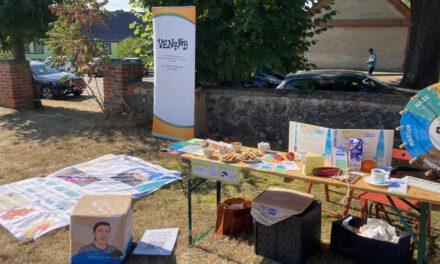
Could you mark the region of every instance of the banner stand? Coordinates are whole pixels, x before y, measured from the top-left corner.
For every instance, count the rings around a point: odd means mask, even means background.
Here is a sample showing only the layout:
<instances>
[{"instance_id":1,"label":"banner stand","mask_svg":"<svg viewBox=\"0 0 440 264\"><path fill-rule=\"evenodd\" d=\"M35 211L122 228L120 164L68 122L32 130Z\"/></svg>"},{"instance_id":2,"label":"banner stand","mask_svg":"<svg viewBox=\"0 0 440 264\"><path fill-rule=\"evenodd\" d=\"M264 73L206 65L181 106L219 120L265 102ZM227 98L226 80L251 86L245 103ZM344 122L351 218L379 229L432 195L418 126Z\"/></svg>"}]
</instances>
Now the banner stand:
<instances>
[{"instance_id":1,"label":"banner stand","mask_svg":"<svg viewBox=\"0 0 440 264\"><path fill-rule=\"evenodd\" d=\"M152 136L174 140L190 139L195 137L195 43L195 6L184 6L180 7L152 7L153 21L154 73L154 108Z\"/></svg>"}]
</instances>

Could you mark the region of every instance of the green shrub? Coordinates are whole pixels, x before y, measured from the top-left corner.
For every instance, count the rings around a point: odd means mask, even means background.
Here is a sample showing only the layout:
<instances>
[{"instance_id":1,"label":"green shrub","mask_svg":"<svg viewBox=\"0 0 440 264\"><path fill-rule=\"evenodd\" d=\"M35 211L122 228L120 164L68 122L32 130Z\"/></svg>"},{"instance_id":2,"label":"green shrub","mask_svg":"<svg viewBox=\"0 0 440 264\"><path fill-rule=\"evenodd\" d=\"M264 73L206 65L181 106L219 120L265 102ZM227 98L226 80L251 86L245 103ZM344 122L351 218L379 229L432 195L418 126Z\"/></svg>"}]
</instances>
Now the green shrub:
<instances>
[{"instance_id":1,"label":"green shrub","mask_svg":"<svg viewBox=\"0 0 440 264\"><path fill-rule=\"evenodd\" d=\"M130 0L133 6L143 9L143 13L137 13L144 23L134 24L135 32L151 46L152 39L151 6L182 6L195 5L197 10L196 19L196 71L197 81L203 84L214 85L235 85L249 79L258 67L264 66L269 67L282 74L299 70L310 69L312 66L303 55L315 43L312 39L315 35L328 29L323 24L329 21L335 13L328 4L322 6L315 3L317 1L299 0L288 1L278 0L265 1L261 0L208 1L196 0L192 1L184 0ZM320 14L319 18L313 19L315 14Z\"/></svg>"}]
</instances>

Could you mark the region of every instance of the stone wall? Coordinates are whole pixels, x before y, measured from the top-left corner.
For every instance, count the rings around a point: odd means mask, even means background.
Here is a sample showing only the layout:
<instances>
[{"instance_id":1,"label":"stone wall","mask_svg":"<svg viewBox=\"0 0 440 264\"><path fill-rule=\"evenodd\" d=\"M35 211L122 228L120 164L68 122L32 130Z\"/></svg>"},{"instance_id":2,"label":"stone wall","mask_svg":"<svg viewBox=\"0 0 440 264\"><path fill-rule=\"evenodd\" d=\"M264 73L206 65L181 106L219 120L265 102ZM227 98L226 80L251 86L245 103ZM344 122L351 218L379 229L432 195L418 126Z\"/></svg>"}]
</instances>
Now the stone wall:
<instances>
[{"instance_id":1,"label":"stone wall","mask_svg":"<svg viewBox=\"0 0 440 264\"><path fill-rule=\"evenodd\" d=\"M153 118L153 103L154 99L153 82L148 82L136 81L128 84L126 93L125 100L129 108L134 112L137 123L144 125L149 125Z\"/></svg>"},{"instance_id":2,"label":"stone wall","mask_svg":"<svg viewBox=\"0 0 440 264\"><path fill-rule=\"evenodd\" d=\"M399 111L403 109L410 98L406 96L392 95L364 94L360 93L320 91L313 94L301 94L269 90L256 90L228 89L205 89L206 98L207 128L210 133L217 133L229 138L243 138L250 143L256 143L263 140L274 142L280 142L281 147L287 148L288 142L288 129L289 121L294 121L334 128L343 128L394 129L399 126L400 118ZM400 137L395 133L395 146L400 141Z\"/></svg>"},{"instance_id":3,"label":"stone wall","mask_svg":"<svg viewBox=\"0 0 440 264\"><path fill-rule=\"evenodd\" d=\"M125 103L125 98L132 96L132 91L128 92L129 83L134 82L140 82L142 79L142 66L136 64L124 63L111 63L108 68L108 72L104 73L103 87L104 99L104 106L107 112L115 113L124 111Z\"/></svg>"},{"instance_id":4,"label":"stone wall","mask_svg":"<svg viewBox=\"0 0 440 264\"><path fill-rule=\"evenodd\" d=\"M294 121L335 128L393 129L399 126L400 118L399 111L403 109L409 100L409 96L372 94L362 93L321 91L310 94L300 94L291 92L271 90L219 88L206 88L202 92L198 92L196 98L196 120L203 120L196 126L199 131L206 131L209 137L219 136L221 138L236 139L254 145L263 140L275 143L281 148L286 149L288 144L288 129L289 121ZM140 124L150 124L153 116L153 107L154 95L152 82L132 81L123 85L123 93L125 102L130 109L134 111L136 119ZM400 143L400 137L396 132L395 137L395 148Z\"/></svg>"},{"instance_id":5,"label":"stone wall","mask_svg":"<svg viewBox=\"0 0 440 264\"><path fill-rule=\"evenodd\" d=\"M6 60L2 60L0 63L0 106L2 106L17 109L25 108L30 109L34 109L33 84L33 78L28 61Z\"/></svg>"}]
</instances>

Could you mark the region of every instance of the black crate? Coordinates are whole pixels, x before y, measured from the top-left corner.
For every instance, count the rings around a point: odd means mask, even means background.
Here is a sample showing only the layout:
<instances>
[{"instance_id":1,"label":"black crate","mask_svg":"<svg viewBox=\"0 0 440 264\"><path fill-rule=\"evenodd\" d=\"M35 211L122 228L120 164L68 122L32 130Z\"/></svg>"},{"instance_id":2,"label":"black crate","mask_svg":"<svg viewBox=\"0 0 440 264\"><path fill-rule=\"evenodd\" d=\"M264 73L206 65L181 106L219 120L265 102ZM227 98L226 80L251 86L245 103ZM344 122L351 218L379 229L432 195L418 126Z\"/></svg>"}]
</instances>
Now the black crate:
<instances>
[{"instance_id":1,"label":"black crate","mask_svg":"<svg viewBox=\"0 0 440 264\"><path fill-rule=\"evenodd\" d=\"M330 248L332 252L342 255L353 260L357 263L363 264L372 263L378 264L382 263L387 264L404 264L409 263L411 258L410 241L410 236L399 231L399 235L404 235L399 239L398 243L396 243L363 237L345 228L341 222L348 217L332 222L331 239L331 243ZM349 222L350 225L358 228L366 223L366 220L352 216L352 218Z\"/></svg>"},{"instance_id":2,"label":"black crate","mask_svg":"<svg viewBox=\"0 0 440 264\"><path fill-rule=\"evenodd\" d=\"M269 227L263 225L255 221L254 241L256 254L282 263L306 263L309 257L310 257L320 250L321 228L321 212L322 202L315 200L302 214L290 217Z\"/></svg>"}]
</instances>

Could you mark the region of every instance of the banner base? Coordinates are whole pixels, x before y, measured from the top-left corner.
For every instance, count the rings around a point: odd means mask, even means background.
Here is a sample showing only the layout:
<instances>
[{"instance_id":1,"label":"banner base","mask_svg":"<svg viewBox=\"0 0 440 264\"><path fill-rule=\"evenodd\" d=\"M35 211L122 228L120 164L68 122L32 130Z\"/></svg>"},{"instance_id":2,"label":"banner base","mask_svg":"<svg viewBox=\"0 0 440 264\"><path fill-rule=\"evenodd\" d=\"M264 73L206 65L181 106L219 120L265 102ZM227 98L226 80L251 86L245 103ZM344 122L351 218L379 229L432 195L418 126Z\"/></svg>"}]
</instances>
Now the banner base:
<instances>
[{"instance_id":1,"label":"banner base","mask_svg":"<svg viewBox=\"0 0 440 264\"><path fill-rule=\"evenodd\" d=\"M175 141L181 141L185 139L181 138L180 138L167 135L160 134L156 133L152 133L152 136L155 137L159 138L164 139Z\"/></svg>"}]
</instances>

